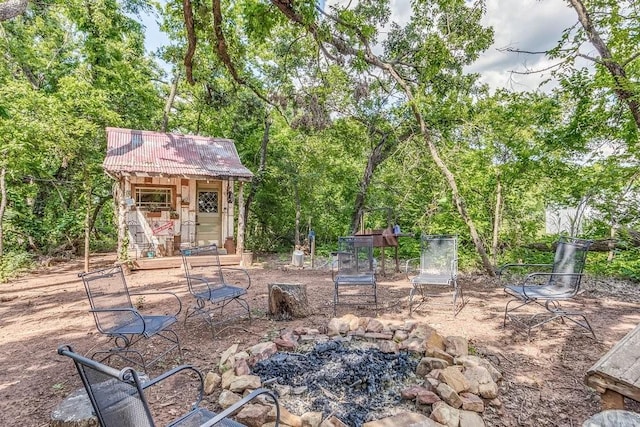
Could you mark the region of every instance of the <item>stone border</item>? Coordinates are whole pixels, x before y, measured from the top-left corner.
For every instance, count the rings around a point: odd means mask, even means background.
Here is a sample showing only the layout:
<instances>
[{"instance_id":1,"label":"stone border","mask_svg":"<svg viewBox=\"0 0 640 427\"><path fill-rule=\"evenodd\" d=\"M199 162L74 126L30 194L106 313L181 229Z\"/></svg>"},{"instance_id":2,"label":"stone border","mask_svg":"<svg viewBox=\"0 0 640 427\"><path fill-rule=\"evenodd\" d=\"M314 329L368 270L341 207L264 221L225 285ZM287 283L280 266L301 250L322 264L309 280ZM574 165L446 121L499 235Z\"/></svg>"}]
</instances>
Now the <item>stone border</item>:
<instances>
[{"instance_id":1,"label":"stone border","mask_svg":"<svg viewBox=\"0 0 640 427\"><path fill-rule=\"evenodd\" d=\"M503 376L489 361L469 353L468 339L458 336L442 336L431 326L411 320L403 322L387 321L349 314L338 318L332 318L324 331L304 327L293 329L285 328L277 338L240 351L237 344L230 347L222 353L217 369L208 373L205 379L205 393L210 394L217 390L221 390L218 402L222 408L229 407L247 391L267 385L262 383L260 377L251 374L251 366L260 361L267 359L279 351L298 351L309 345L328 340L344 340L371 343L383 352L392 353L406 351L416 354L421 359L416 370L417 377L423 379L422 384L408 387L402 391L402 398L416 403L416 410L381 420L365 423L362 427L375 427L417 424L431 426L472 427L485 425L482 415L487 405L498 407L502 405L498 397L498 384ZM298 416L281 407L281 425L295 427L349 427L334 416L324 420L321 413L311 412ZM274 426L273 407L269 412L251 407L256 405L246 406L236 417L238 421L250 426Z\"/></svg>"}]
</instances>

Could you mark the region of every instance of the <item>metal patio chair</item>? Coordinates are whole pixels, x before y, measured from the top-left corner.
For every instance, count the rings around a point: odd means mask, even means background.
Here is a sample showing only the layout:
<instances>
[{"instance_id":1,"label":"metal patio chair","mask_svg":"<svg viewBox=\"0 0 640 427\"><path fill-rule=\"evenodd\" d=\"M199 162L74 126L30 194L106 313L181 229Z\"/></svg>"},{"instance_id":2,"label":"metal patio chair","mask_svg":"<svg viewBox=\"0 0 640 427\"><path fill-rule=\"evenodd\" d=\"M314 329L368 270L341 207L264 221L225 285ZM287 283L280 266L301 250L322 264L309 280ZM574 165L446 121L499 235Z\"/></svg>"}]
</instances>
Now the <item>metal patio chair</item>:
<instances>
[{"instance_id":1,"label":"metal patio chair","mask_svg":"<svg viewBox=\"0 0 640 427\"><path fill-rule=\"evenodd\" d=\"M262 395L268 396L275 404L275 426L279 426L280 410L277 397L269 390L261 388L253 391L231 406L219 413L212 412L200 406L203 396L203 376L200 371L189 365L182 365L144 382L137 371L129 367L119 370L75 353L69 345L63 345L58 348L58 354L71 358L76 367L100 425L104 427L152 427L156 425L144 391L178 374L195 374L199 382L196 400L189 412L175 419L167 425L171 427L207 427L211 426L228 427L240 427L244 425L229 418L247 404ZM180 395L186 392L182 389ZM187 390L190 383L186 383Z\"/></svg>"},{"instance_id":2,"label":"metal patio chair","mask_svg":"<svg viewBox=\"0 0 640 427\"><path fill-rule=\"evenodd\" d=\"M79 274L83 282L98 331L113 340L115 346L110 349L97 351L93 354L92 359L98 355L105 356L99 361L104 361L115 355L130 363L142 367L144 371L153 365L169 353L177 349L182 356L178 335L170 328L176 321L182 307L180 299L173 292L156 292L130 293L121 266L116 266L105 269ZM131 302L131 296L142 298L153 295L167 295L176 300L177 310L171 315L152 315L142 314ZM164 340L166 345L162 347L163 351L151 361L147 362L141 352L133 347L140 339L153 337ZM134 355L141 361L132 359Z\"/></svg>"},{"instance_id":3,"label":"metal patio chair","mask_svg":"<svg viewBox=\"0 0 640 427\"><path fill-rule=\"evenodd\" d=\"M247 292L251 285L251 279L246 269L231 267L224 267L220 266L219 252L216 244L187 248L181 250L185 275L190 293L196 300L196 305L186 311L185 322L190 317L196 314L203 315L210 326L215 338L215 326L246 315L251 323L251 314L249 305L246 299Z\"/></svg>"},{"instance_id":4,"label":"metal patio chair","mask_svg":"<svg viewBox=\"0 0 640 427\"><path fill-rule=\"evenodd\" d=\"M377 291L376 266L373 256L373 236L348 236L339 238L338 245L336 268L332 269L332 273L334 284L334 317L337 312L337 305L373 305L377 308Z\"/></svg>"},{"instance_id":5,"label":"metal patio chair","mask_svg":"<svg viewBox=\"0 0 640 427\"><path fill-rule=\"evenodd\" d=\"M536 271L526 275L520 283L504 286L504 292L513 298L506 304L503 323L506 327L507 318L526 328L528 338L532 329L543 325L557 319L564 320L569 320L590 332L593 338L597 338L585 315L580 312L562 308L559 302L573 299L579 293L588 250L593 241L571 237L561 237L557 243L553 264L506 264L497 271L500 278L511 269L535 269ZM524 320L519 316L512 314L517 310L532 303L543 308L543 312L530 315L528 319ZM513 303L517 303L516 307L509 307Z\"/></svg>"},{"instance_id":6,"label":"metal patio chair","mask_svg":"<svg viewBox=\"0 0 640 427\"><path fill-rule=\"evenodd\" d=\"M462 289L457 282L458 262L457 252L458 244L457 236L451 235L430 235L422 234L421 239L421 253L420 258L410 259L406 262L405 271L412 286L409 297L409 314L412 315L413 311L442 293L442 290L451 290L453 295L453 313L455 317L465 304ZM420 302L413 309L415 295L420 296Z\"/></svg>"}]
</instances>

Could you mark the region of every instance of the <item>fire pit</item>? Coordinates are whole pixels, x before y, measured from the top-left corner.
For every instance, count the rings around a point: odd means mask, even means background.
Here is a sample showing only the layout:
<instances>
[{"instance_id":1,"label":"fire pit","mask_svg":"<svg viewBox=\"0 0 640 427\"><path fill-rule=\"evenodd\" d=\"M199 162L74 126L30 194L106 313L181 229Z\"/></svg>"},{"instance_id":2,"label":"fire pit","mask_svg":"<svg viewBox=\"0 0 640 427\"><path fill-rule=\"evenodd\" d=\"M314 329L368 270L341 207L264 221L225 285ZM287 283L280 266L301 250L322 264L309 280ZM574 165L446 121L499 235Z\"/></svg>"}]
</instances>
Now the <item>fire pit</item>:
<instances>
[{"instance_id":1,"label":"fire pit","mask_svg":"<svg viewBox=\"0 0 640 427\"><path fill-rule=\"evenodd\" d=\"M482 415L487 407L499 409L498 384L502 376L489 361L470 353L467 338L456 336L444 337L428 325L412 321L397 322L347 315L331 319L324 334L317 330L304 328L282 330L279 337L241 351L236 344L222 354L219 364L221 376L211 371L211 387L205 387L209 394L219 385L221 390L218 402L225 409L245 392L258 387L269 387L277 392L289 425L302 425L304 419L307 425L319 426L323 420L329 420L329 425L365 426L403 425L427 422L428 418L444 425L484 425ZM251 425L262 425L270 420L265 412L257 419L245 419L255 414L241 412L237 416Z\"/></svg>"},{"instance_id":2,"label":"fire pit","mask_svg":"<svg viewBox=\"0 0 640 427\"><path fill-rule=\"evenodd\" d=\"M333 414L348 425L359 427L365 422L393 415L400 410L410 410L414 407L401 399L401 390L411 384L416 384L417 379L415 373L419 358L405 351L396 353L384 353L377 348L364 346L338 341L328 341L315 344L311 351L302 353L279 352L269 358L254 365L252 369L253 374L261 377L263 384L273 385L276 390L286 386L300 393L282 397L284 405L294 412L303 413L311 411L321 412L325 418Z\"/></svg>"}]
</instances>

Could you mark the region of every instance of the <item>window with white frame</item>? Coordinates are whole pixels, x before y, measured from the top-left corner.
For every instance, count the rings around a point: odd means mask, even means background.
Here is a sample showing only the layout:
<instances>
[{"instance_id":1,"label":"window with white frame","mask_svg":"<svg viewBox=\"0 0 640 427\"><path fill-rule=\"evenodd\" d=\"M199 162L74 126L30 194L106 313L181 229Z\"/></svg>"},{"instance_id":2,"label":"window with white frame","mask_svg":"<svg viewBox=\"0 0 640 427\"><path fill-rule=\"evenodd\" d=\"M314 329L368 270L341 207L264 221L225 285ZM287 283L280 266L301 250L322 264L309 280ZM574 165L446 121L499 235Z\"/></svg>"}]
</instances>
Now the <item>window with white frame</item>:
<instances>
[{"instance_id":1,"label":"window with white frame","mask_svg":"<svg viewBox=\"0 0 640 427\"><path fill-rule=\"evenodd\" d=\"M171 208L172 196L172 188L152 187L135 187L135 198L136 206L141 208L154 209Z\"/></svg>"}]
</instances>

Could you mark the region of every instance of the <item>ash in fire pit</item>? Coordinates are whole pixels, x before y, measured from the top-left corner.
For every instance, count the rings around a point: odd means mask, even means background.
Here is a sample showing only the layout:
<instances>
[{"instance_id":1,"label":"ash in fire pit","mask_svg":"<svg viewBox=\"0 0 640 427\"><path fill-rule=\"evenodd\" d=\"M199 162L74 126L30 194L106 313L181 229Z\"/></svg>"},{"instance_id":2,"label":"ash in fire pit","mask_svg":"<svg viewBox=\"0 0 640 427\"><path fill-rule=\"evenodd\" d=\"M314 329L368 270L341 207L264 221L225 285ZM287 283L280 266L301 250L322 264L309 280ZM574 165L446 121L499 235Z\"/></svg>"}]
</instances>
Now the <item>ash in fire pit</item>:
<instances>
[{"instance_id":1,"label":"ash in fire pit","mask_svg":"<svg viewBox=\"0 0 640 427\"><path fill-rule=\"evenodd\" d=\"M290 353L280 352L265 360L257 363L252 369L253 373L261 377L264 384L274 383L295 388L306 388L305 395L298 396L295 403L290 399L283 399L283 403L295 412L320 411L326 416L332 414L351 426L360 427L363 423L393 414L390 410L394 408L398 411L408 403L401 401L400 392L407 384L416 381L415 371L418 364L418 359L406 352L394 353L384 353L377 348L358 348L340 341L319 342L308 353ZM301 405L297 408L291 407Z\"/></svg>"}]
</instances>

